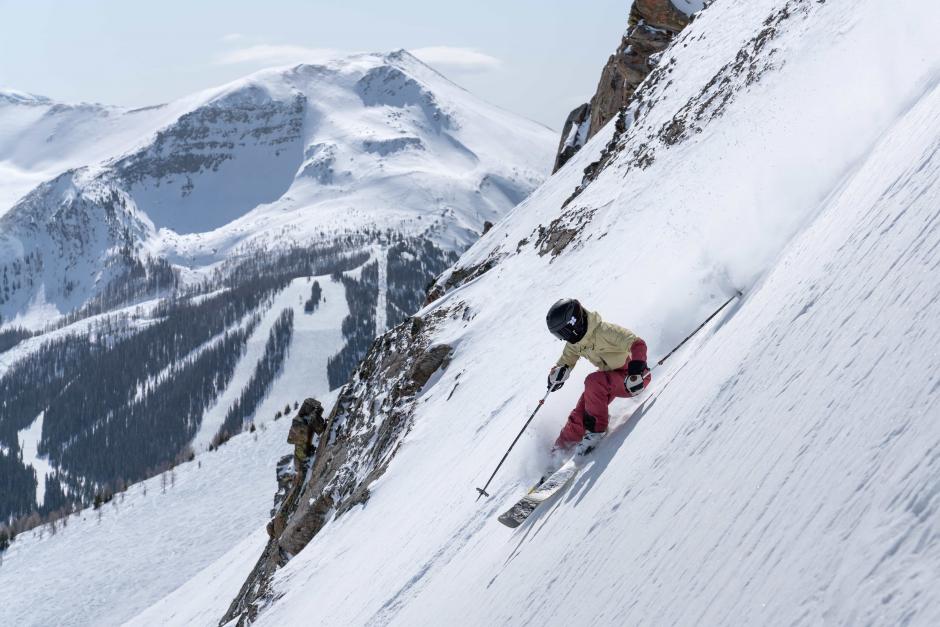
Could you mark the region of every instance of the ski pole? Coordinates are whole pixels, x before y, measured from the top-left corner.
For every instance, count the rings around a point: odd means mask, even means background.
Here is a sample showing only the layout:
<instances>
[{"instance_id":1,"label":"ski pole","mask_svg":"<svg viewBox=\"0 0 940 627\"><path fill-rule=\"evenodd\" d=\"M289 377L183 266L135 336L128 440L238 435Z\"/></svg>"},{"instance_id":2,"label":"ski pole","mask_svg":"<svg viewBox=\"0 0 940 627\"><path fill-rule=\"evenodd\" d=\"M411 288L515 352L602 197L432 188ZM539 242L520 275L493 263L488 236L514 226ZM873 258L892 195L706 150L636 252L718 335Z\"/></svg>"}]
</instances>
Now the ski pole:
<instances>
[{"instance_id":1,"label":"ski pole","mask_svg":"<svg viewBox=\"0 0 940 627\"><path fill-rule=\"evenodd\" d=\"M713 313L698 327L664 357L658 361L654 368L661 365L673 354L696 334L716 316L729 304L735 299L743 295L740 290L736 290L735 294L731 297Z\"/></svg>"},{"instance_id":2,"label":"ski pole","mask_svg":"<svg viewBox=\"0 0 940 627\"><path fill-rule=\"evenodd\" d=\"M483 488L476 488L479 494L477 500L483 496L490 496L486 491L486 489L495 476L498 471L519 439L522 435L546 400L551 392L550 387L545 395L540 401L524 425L503 456L496 468L491 475Z\"/></svg>"}]
</instances>

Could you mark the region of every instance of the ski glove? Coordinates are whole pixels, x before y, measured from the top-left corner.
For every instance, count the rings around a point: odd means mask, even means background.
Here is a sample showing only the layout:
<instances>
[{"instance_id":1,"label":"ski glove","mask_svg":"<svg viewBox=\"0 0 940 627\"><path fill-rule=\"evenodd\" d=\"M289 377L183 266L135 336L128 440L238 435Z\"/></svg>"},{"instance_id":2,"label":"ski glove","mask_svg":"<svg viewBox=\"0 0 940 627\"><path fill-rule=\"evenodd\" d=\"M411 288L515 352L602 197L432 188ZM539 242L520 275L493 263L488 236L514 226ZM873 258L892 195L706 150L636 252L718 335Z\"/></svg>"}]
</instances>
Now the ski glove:
<instances>
[{"instance_id":1,"label":"ski glove","mask_svg":"<svg viewBox=\"0 0 940 627\"><path fill-rule=\"evenodd\" d=\"M646 361L638 360L631 360L627 365L627 371L629 375L643 375L646 370L648 369Z\"/></svg>"},{"instance_id":2,"label":"ski glove","mask_svg":"<svg viewBox=\"0 0 940 627\"><path fill-rule=\"evenodd\" d=\"M557 365L550 370L548 377L548 389L553 392L559 390L564 384L570 373L570 368L566 365L557 366Z\"/></svg>"},{"instance_id":3,"label":"ski glove","mask_svg":"<svg viewBox=\"0 0 940 627\"><path fill-rule=\"evenodd\" d=\"M644 390L644 376L649 372L648 367L646 362L641 360L631 360L627 366L627 371L628 375L624 381L625 390L629 395L633 396Z\"/></svg>"}]
</instances>

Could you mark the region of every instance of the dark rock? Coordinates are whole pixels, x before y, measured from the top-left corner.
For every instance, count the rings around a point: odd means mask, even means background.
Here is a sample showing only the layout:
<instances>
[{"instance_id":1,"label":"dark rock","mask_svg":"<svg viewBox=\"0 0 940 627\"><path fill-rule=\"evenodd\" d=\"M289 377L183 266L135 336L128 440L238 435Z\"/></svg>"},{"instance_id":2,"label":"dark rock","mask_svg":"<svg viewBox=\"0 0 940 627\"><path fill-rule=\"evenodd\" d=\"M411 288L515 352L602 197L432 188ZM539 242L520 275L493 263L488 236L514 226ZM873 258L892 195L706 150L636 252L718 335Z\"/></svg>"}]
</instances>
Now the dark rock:
<instances>
[{"instance_id":1,"label":"dark rock","mask_svg":"<svg viewBox=\"0 0 940 627\"><path fill-rule=\"evenodd\" d=\"M419 389L425 385L431 377L441 366L452 351L451 347L447 345L436 345L416 359L409 375L413 384Z\"/></svg>"},{"instance_id":2,"label":"dark rock","mask_svg":"<svg viewBox=\"0 0 940 627\"><path fill-rule=\"evenodd\" d=\"M591 117L588 138L592 137L612 119L617 116L618 112L629 104L637 88L657 64L653 57L666 50L676 35L689 23L688 17L674 7L670 0L635 0L630 12L629 27L614 55L610 57L602 71L596 92L591 101Z\"/></svg>"},{"instance_id":3,"label":"dark rock","mask_svg":"<svg viewBox=\"0 0 940 627\"><path fill-rule=\"evenodd\" d=\"M282 504L296 475L296 470L293 454L289 454L282 457L278 462L276 466L276 475L278 488L274 498L274 504L270 516L274 517Z\"/></svg>"},{"instance_id":4,"label":"dark rock","mask_svg":"<svg viewBox=\"0 0 940 627\"><path fill-rule=\"evenodd\" d=\"M311 398L307 398L294 418L288 433L287 442L295 446L294 456L300 465L306 460L311 452L312 440L313 435L322 433L326 429L326 424L322 416L323 408L319 402Z\"/></svg>"},{"instance_id":5,"label":"dark rock","mask_svg":"<svg viewBox=\"0 0 940 627\"><path fill-rule=\"evenodd\" d=\"M657 65L662 54L678 34L689 23L690 18L672 4L671 0L634 0L629 16L628 27L615 53L610 57L602 70L596 91L590 102L577 108L570 113L564 125L553 172L558 170L592 137L611 120L618 116L631 102L639 86Z\"/></svg>"},{"instance_id":6,"label":"dark rock","mask_svg":"<svg viewBox=\"0 0 940 627\"><path fill-rule=\"evenodd\" d=\"M553 173L560 169L587 141L591 117L591 103L584 103L570 112L563 127L560 141L553 169Z\"/></svg>"},{"instance_id":7,"label":"dark rock","mask_svg":"<svg viewBox=\"0 0 940 627\"><path fill-rule=\"evenodd\" d=\"M537 230L537 238L535 244L541 257L549 253L554 257L561 253L567 246L571 244L590 222L596 212L596 208L577 207L568 209L546 227L540 225Z\"/></svg>"}]
</instances>

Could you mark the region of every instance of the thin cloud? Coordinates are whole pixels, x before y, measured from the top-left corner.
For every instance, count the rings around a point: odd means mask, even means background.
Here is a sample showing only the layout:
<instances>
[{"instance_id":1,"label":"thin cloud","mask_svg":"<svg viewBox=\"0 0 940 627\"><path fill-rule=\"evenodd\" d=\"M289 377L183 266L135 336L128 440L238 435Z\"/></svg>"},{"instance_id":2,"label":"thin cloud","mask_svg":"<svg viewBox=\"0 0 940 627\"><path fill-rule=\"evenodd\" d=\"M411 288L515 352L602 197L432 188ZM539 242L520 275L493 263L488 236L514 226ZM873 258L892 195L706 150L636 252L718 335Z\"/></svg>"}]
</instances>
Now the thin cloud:
<instances>
[{"instance_id":1,"label":"thin cloud","mask_svg":"<svg viewBox=\"0 0 940 627\"><path fill-rule=\"evenodd\" d=\"M287 64L294 63L316 63L326 61L340 55L340 51L329 49L290 45L257 44L224 52L218 55L215 60L215 64L226 65L249 63Z\"/></svg>"},{"instance_id":2,"label":"thin cloud","mask_svg":"<svg viewBox=\"0 0 940 627\"><path fill-rule=\"evenodd\" d=\"M244 35L240 33L230 33L225 35L220 38L222 42L230 43L238 41L243 39Z\"/></svg>"},{"instance_id":3,"label":"thin cloud","mask_svg":"<svg viewBox=\"0 0 940 627\"><path fill-rule=\"evenodd\" d=\"M439 69L473 72L489 71L499 69L503 62L497 58L472 48L445 46L432 46L409 50L413 55L426 63Z\"/></svg>"}]
</instances>

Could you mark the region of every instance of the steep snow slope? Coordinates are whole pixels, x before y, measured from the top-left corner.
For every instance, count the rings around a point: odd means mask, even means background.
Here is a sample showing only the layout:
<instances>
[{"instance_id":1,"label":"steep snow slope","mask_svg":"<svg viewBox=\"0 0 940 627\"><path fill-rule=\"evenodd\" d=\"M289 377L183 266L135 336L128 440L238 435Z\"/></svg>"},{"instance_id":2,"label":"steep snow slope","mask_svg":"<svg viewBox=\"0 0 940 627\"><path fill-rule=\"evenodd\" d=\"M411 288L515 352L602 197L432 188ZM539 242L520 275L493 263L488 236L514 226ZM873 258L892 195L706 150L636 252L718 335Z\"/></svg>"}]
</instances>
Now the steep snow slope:
<instances>
[{"instance_id":1,"label":"steep snow slope","mask_svg":"<svg viewBox=\"0 0 940 627\"><path fill-rule=\"evenodd\" d=\"M480 101L404 51L355 55L324 64L267 70L164 106L131 111L92 105L65 106L26 96L0 98L0 171L12 173L3 197L20 199L0 219L0 265L19 280L0 291L0 312L7 320L45 303L62 314L78 306L121 275L133 258L159 257L193 271L253 250L334 238L346 233L391 230L411 236L425 235L449 250L461 250L474 241L485 220L495 221L539 184L550 167L553 131ZM43 183L20 197L40 177Z\"/></svg>"},{"instance_id":2,"label":"steep snow slope","mask_svg":"<svg viewBox=\"0 0 940 627\"><path fill-rule=\"evenodd\" d=\"M260 624L428 624L456 615L465 624L935 624L940 618L940 566L937 414L940 392L935 368L940 304L940 187L940 60L929 30L940 14L917 3L761 1L747 3L717 2L689 27L644 88L643 100L581 191L561 208L581 181L581 171L616 133L609 127L466 255L458 265L466 270L489 262L493 269L447 295L431 309L463 301L471 313L444 326L435 339L457 349L447 371L423 390L409 435L386 472L370 488L371 498L330 523L277 575L274 602L260 613ZM497 477L492 498L477 504L474 494L541 394L545 371L561 349L542 328L545 308L558 297L571 295L640 333L660 356L738 286L748 289L742 304L656 372L657 399L602 443L590 467L564 494L526 525L511 532L494 519L537 474L548 446L580 392L576 381L591 370L582 363L568 387L551 397L529 436ZM621 423L634 408L628 400L613 406Z\"/></svg>"}]
</instances>

